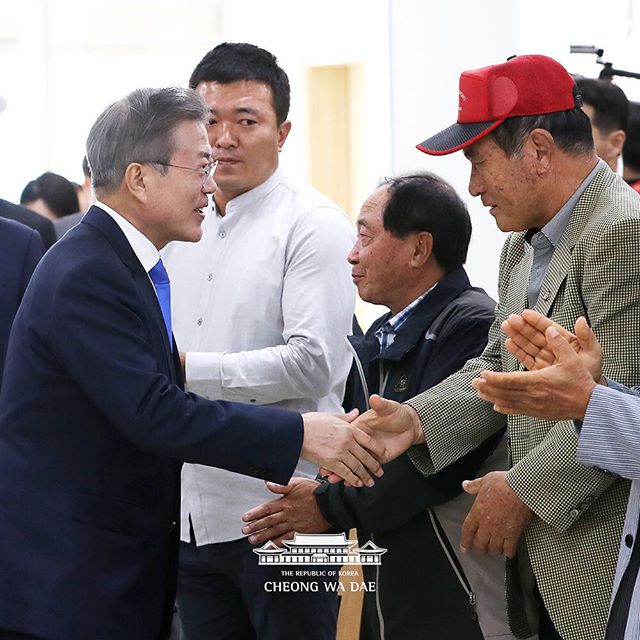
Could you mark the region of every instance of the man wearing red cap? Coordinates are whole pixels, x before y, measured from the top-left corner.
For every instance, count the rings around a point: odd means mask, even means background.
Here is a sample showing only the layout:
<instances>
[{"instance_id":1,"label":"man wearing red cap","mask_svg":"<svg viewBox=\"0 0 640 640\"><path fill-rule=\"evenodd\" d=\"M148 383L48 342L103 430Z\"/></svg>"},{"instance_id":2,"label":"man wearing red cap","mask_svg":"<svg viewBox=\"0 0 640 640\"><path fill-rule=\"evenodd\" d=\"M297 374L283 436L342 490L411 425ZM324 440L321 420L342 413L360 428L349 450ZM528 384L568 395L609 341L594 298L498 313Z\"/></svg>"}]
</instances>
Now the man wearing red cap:
<instances>
[{"instance_id":1,"label":"man wearing red cap","mask_svg":"<svg viewBox=\"0 0 640 640\"><path fill-rule=\"evenodd\" d=\"M576 462L577 434L572 421L544 421L524 416L503 416L479 398L470 383L484 371L516 371L520 363L506 350L500 324L510 315L531 307L571 330L578 316L586 316L605 349L604 374L627 384L640 379L640 199L594 152L589 118L582 112L573 79L562 66L550 58L536 55L515 57L504 63L461 74L458 122L417 146L430 155L443 155L462 149L471 163L470 194L480 197L501 230L513 232L505 243L500 259L499 300L487 347L481 356L468 362L461 371L403 405L373 398L373 410L363 418L373 426L385 422L414 426L415 443L427 443L410 451L414 464L426 474L434 474L507 425L512 465L508 472L494 472L466 484L465 489L477 497L462 530L462 546L470 552L497 553L507 555L507 602L511 628L521 638L535 630L538 615L525 604L532 593L539 600L540 639L595 640L604 638L616 560L629 488L628 482Z\"/></svg>"}]
</instances>

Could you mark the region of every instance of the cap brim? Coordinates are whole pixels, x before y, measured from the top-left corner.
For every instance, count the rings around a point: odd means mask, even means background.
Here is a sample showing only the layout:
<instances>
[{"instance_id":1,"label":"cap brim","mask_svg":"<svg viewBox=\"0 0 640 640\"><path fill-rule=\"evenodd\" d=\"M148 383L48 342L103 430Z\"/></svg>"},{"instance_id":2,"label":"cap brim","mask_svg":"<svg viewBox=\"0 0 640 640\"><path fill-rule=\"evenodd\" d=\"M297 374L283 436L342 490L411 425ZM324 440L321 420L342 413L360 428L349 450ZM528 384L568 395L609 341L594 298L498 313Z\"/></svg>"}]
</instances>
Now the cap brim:
<instances>
[{"instance_id":1,"label":"cap brim","mask_svg":"<svg viewBox=\"0 0 640 640\"><path fill-rule=\"evenodd\" d=\"M440 132L417 145L417 149L429 155L444 155L452 153L469 146L489 133L506 120L504 118L495 121L472 123L457 123Z\"/></svg>"}]
</instances>

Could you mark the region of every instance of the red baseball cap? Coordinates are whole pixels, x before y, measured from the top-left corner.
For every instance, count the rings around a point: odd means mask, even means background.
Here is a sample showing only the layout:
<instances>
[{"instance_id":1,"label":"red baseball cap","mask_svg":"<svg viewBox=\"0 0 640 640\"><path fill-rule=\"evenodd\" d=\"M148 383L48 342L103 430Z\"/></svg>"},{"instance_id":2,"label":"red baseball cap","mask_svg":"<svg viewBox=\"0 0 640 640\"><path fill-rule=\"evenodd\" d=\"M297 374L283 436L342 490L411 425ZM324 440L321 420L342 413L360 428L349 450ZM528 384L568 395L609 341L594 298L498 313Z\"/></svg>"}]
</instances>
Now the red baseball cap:
<instances>
[{"instance_id":1,"label":"red baseball cap","mask_svg":"<svg viewBox=\"0 0 640 640\"><path fill-rule=\"evenodd\" d=\"M510 117L538 115L574 109L583 105L580 97L575 94L575 81L563 66L551 58L541 55L523 55L513 57L504 63L464 72L460 75L458 116L457 123L438 133L417 145L418 149L430 155L446 155L467 147L486 135Z\"/></svg>"}]
</instances>

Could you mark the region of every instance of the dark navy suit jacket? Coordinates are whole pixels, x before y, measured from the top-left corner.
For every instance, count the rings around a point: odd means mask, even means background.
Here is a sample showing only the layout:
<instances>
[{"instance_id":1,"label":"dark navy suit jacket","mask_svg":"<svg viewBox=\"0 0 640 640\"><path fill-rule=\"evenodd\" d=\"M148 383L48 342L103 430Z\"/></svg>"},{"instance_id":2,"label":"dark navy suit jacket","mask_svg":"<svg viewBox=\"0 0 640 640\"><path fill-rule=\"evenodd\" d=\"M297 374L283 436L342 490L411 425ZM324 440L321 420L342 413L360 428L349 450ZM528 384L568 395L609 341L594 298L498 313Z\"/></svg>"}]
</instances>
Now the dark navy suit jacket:
<instances>
[{"instance_id":1,"label":"dark navy suit jacket","mask_svg":"<svg viewBox=\"0 0 640 640\"><path fill-rule=\"evenodd\" d=\"M36 230L40 235L45 248L46 249L50 248L57 239L56 233L52 221L24 206L14 204L5 200L0 199L0 217L14 220Z\"/></svg>"},{"instance_id":2,"label":"dark navy suit jacket","mask_svg":"<svg viewBox=\"0 0 640 640\"><path fill-rule=\"evenodd\" d=\"M43 244L37 232L25 226L11 220L0 218L0 387L2 382L2 376L9 335L13 320L34 269L43 253Z\"/></svg>"},{"instance_id":3,"label":"dark navy suit jacket","mask_svg":"<svg viewBox=\"0 0 640 640\"><path fill-rule=\"evenodd\" d=\"M176 349L171 350L153 286L122 232L110 216L93 206L81 222L45 255L27 289L11 335L0 402L0 627L58 640L155 640L166 637L174 598L179 511L179 460L207 464L285 484L294 470L303 440L301 415L276 409L210 401L183 391Z\"/></svg>"}]
</instances>

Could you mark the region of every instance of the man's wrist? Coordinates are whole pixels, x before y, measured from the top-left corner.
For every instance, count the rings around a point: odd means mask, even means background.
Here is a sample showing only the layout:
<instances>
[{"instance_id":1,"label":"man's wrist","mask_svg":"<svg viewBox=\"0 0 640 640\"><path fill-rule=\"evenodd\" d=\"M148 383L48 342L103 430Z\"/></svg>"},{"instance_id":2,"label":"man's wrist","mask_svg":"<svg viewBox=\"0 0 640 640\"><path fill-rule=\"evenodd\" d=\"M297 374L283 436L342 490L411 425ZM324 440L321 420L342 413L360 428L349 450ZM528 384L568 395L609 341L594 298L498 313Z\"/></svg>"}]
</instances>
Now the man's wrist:
<instances>
[{"instance_id":1,"label":"man's wrist","mask_svg":"<svg viewBox=\"0 0 640 640\"><path fill-rule=\"evenodd\" d=\"M584 420L593 391L598 385L595 381L591 381L588 385L581 397L577 414L573 418L574 421L578 421L582 422Z\"/></svg>"},{"instance_id":2,"label":"man's wrist","mask_svg":"<svg viewBox=\"0 0 640 640\"><path fill-rule=\"evenodd\" d=\"M415 408L407 403L403 405L409 410L407 414L411 422L411 430L413 434L413 445L421 444L425 444L426 440L421 420Z\"/></svg>"}]
</instances>

